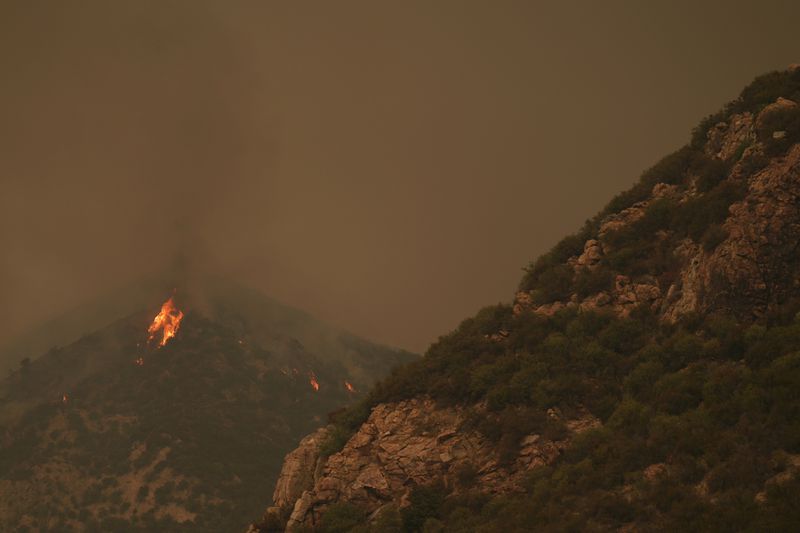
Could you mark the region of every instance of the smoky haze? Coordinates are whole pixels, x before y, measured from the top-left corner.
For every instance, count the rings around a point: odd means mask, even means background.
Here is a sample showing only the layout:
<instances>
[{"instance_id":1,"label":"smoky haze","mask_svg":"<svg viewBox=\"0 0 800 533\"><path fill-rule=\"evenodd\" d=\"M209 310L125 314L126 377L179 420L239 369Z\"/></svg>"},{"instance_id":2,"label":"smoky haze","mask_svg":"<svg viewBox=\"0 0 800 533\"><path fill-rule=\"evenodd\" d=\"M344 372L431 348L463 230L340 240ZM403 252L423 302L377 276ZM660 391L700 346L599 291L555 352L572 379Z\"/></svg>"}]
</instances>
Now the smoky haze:
<instances>
[{"instance_id":1,"label":"smoky haze","mask_svg":"<svg viewBox=\"0 0 800 533\"><path fill-rule=\"evenodd\" d=\"M166 270L179 255L204 269L229 276L367 338L418 351L483 305L510 300L525 264L582 223L659 158L684 143L692 126L735 95L753 76L800 60L796 28L800 3L763 1L746 8L729 2L433 2L110 2L4 2L0 2L0 247L0 346L49 318L145 276Z\"/></svg>"}]
</instances>

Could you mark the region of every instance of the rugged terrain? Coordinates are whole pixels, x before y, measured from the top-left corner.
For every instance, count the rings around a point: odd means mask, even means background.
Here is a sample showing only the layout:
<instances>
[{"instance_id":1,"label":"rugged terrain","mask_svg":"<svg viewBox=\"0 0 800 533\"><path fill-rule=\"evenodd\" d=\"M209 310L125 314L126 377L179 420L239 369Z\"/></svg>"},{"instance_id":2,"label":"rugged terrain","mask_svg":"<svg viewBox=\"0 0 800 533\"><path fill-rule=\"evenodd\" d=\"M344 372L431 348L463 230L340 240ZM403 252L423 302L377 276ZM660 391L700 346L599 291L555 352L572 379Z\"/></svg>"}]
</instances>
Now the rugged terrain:
<instances>
[{"instance_id":1,"label":"rugged terrain","mask_svg":"<svg viewBox=\"0 0 800 533\"><path fill-rule=\"evenodd\" d=\"M645 172L635 186L613 199L604 210L529 266L512 304L487 308L433 345L424 358L396 370L357 405L334 417L331 425L309 436L286 458L270 509L251 531L330 531L721 530L797 530L800 519L795 503L800 496L800 401L795 393L800 384L800 134L800 67L760 76L721 111L700 122L689 143Z\"/></svg>"},{"instance_id":2,"label":"rugged terrain","mask_svg":"<svg viewBox=\"0 0 800 533\"><path fill-rule=\"evenodd\" d=\"M38 358L26 359L0 385L0 531L233 531L245 528L248 516L256 514L277 478L282 457L306 434L322 424L327 413L350 402L393 365L409 360L410 354L378 346L318 322L306 314L270 300L257 293L226 282L214 282L199 292L178 291L175 300L184 314L176 335L158 347L159 336L148 342L148 329L162 302L172 291L162 292L149 309L130 314L63 347L56 347Z\"/></svg>"}]
</instances>

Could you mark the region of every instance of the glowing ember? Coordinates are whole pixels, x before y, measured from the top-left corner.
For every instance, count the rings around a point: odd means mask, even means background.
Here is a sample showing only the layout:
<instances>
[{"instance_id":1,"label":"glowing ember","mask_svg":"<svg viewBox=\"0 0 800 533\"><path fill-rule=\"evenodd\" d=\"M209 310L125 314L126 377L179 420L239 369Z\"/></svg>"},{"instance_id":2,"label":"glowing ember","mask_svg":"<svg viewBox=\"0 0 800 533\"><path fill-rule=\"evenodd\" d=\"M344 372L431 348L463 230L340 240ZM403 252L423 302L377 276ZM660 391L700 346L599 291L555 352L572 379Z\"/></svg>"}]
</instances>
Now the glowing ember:
<instances>
[{"instance_id":1,"label":"glowing ember","mask_svg":"<svg viewBox=\"0 0 800 533\"><path fill-rule=\"evenodd\" d=\"M62 396L62 403L66 404L67 403L69 399L67 394L65 393L63 393Z\"/></svg>"},{"instance_id":2,"label":"glowing ember","mask_svg":"<svg viewBox=\"0 0 800 533\"><path fill-rule=\"evenodd\" d=\"M161 333L158 345L160 347L165 345L169 340L175 336L179 328L182 319L184 315L182 311L178 310L175 305L172 296L162 306L160 312L154 319L148 330L149 335L148 342L150 342L156 337L159 332Z\"/></svg>"},{"instance_id":3,"label":"glowing ember","mask_svg":"<svg viewBox=\"0 0 800 533\"><path fill-rule=\"evenodd\" d=\"M144 365L144 361L143 357L140 357L135 360L135 364L138 366L142 366Z\"/></svg>"},{"instance_id":4,"label":"glowing ember","mask_svg":"<svg viewBox=\"0 0 800 533\"><path fill-rule=\"evenodd\" d=\"M318 391L320 386L313 371L312 370L309 375L311 385L315 391Z\"/></svg>"},{"instance_id":5,"label":"glowing ember","mask_svg":"<svg viewBox=\"0 0 800 533\"><path fill-rule=\"evenodd\" d=\"M347 390L351 393L355 393L356 391L352 384L347 381L344 382L344 383Z\"/></svg>"}]
</instances>

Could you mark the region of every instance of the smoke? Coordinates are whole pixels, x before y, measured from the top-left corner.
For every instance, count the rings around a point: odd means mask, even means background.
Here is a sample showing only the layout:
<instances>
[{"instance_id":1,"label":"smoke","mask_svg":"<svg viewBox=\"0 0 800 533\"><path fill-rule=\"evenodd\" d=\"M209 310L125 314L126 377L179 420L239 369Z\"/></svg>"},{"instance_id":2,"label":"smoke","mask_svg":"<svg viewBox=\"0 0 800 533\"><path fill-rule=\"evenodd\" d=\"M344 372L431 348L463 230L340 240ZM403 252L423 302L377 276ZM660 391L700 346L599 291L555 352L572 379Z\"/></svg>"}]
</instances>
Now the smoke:
<instances>
[{"instance_id":1,"label":"smoke","mask_svg":"<svg viewBox=\"0 0 800 533\"><path fill-rule=\"evenodd\" d=\"M616 3L584 6L522 2L346 2L152 1L125 2L0 2L0 347L66 313L111 295L131 302L144 296L137 283L180 270L189 279L207 273L233 278L370 339L419 351L483 305L510 299L525 264L596 212L648 166L685 141L694 123L735 95L753 75L794 62L799 5L749 6ZM120 312L131 304L105 305Z\"/></svg>"},{"instance_id":2,"label":"smoke","mask_svg":"<svg viewBox=\"0 0 800 533\"><path fill-rule=\"evenodd\" d=\"M3 253L0 260L0 339L7 339L30 325L139 278L167 270L176 263L227 266L210 251L223 241L220 252L231 253L251 231L244 227L247 221L230 207L243 211L254 208L251 199L268 197L265 179L274 165L273 145L268 137L269 121L255 103L258 90L243 62L245 51L230 39L232 33L199 3L193 9L180 9L175 3L161 7L88 1L70 5L53 2L45 8L6 5L0 16L2 62L9 70L1 90L4 120L0 127L0 157L3 167L3 193L0 200Z\"/></svg>"}]
</instances>

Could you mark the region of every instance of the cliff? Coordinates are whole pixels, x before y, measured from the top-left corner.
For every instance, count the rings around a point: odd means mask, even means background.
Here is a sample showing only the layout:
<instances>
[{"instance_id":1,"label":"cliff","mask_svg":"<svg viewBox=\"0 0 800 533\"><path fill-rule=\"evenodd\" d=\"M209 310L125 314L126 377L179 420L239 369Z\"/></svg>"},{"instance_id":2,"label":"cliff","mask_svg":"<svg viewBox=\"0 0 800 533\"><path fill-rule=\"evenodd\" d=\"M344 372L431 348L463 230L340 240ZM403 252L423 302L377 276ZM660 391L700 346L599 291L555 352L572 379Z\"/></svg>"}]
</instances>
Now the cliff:
<instances>
[{"instance_id":1,"label":"cliff","mask_svg":"<svg viewBox=\"0 0 800 533\"><path fill-rule=\"evenodd\" d=\"M496 444L475 429L467 429L468 411L462 407L439 407L429 397L376 406L367 420L340 452L328 457L319 457L319 445L324 442L329 430L324 428L303 439L297 449L286 457L273 497L274 507L268 513L279 516L281 508L292 508L286 527L290 530L303 526L315 526L330 503L341 501L353 502L374 516L386 508L394 506L400 508L408 505L414 487L435 481L456 493L474 485L489 494L521 492L525 474L531 469L554 462L567 446L572 436L599 425L599 421L587 412L574 419L564 420L564 433L549 438L537 433L525 435L512 457L502 459L498 456ZM560 421L562 416L554 410L547 414L552 419Z\"/></svg>"}]
</instances>

